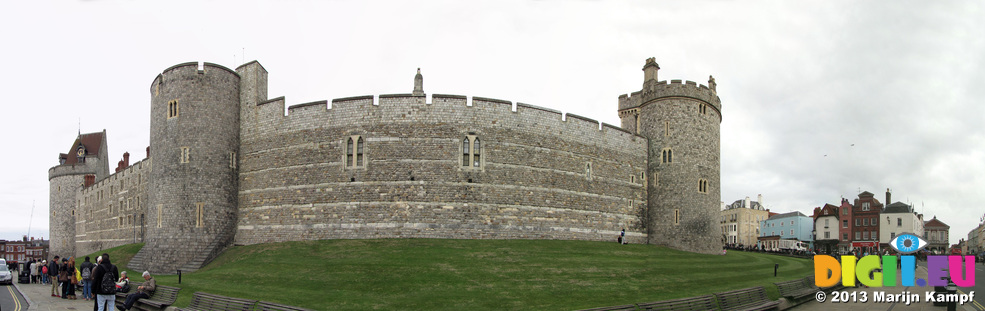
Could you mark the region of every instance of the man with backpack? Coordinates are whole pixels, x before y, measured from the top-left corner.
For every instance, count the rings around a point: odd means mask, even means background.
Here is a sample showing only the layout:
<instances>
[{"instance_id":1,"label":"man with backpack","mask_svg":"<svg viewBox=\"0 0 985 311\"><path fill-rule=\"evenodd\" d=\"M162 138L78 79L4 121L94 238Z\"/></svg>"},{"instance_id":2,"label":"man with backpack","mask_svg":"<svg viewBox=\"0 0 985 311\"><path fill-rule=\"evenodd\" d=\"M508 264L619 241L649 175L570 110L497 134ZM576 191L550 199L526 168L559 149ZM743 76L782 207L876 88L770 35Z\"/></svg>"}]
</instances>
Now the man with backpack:
<instances>
[{"instance_id":1,"label":"man with backpack","mask_svg":"<svg viewBox=\"0 0 985 311\"><path fill-rule=\"evenodd\" d=\"M83 288L83 298L88 301L94 299L92 292L92 284L91 273L94 266L90 261L90 257L86 256L84 262L80 266L81 284Z\"/></svg>"},{"instance_id":2,"label":"man with backpack","mask_svg":"<svg viewBox=\"0 0 985 311\"><path fill-rule=\"evenodd\" d=\"M116 278L119 272L116 266L112 265L108 253L103 253L97 260L97 264L92 270L91 277L95 284L93 287L93 293L96 294L97 306L96 311L112 311L115 303L116 283Z\"/></svg>"}]
</instances>

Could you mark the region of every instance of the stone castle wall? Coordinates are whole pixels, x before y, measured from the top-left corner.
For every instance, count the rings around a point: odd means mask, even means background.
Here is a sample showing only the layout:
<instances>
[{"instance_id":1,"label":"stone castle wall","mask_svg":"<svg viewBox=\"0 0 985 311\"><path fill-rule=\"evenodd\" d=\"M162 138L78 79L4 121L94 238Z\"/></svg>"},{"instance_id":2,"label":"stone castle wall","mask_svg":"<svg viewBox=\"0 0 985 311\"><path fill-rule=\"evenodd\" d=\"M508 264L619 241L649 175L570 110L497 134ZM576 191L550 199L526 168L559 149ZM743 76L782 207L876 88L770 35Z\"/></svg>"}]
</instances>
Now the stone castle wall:
<instances>
[{"instance_id":1,"label":"stone castle wall","mask_svg":"<svg viewBox=\"0 0 985 311\"><path fill-rule=\"evenodd\" d=\"M398 94L351 97L286 106L284 97L267 99L267 71L255 60L233 71L215 64L182 63L167 69L152 82L150 157L72 196L52 190L52 201L80 207L83 215L64 232L53 228L53 245L57 244L56 233L85 253L129 242L143 235L146 245L131 262L131 268L171 273L176 269L196 270L230 245L318 239L394 238L572 239L614 241L622 228L631 243L655 243L704 253L721 248L717 222L720 199L719 160L720 104L713 88L677 81L647 81L641 91L619 97L622 128L542 107L482 97ZM81 183L82 176L52 178L52 187ZM674 163L660 164L661 148L674 148ZM178 116L169 117L172 101L179 103ZM708 190L698 191L699 180L707 182ZM664 136L665 122L672 131Z\"/></svg>"},{"instance_id":2,"label":"stone castle wall","mask_svg":"<svg viewBox=\"0 0 985 311\"><path fill-rule=\"evenodd\" d=\"M112 175L76 192L75 201L78 206L75 225L76 255L88 254L101 250L126 244L143 242L146 229L147 185L151 164L150 159L144 159Z\"/></svg>"},{"instance_id":3,"label":"stone castle wall","mask_svg":"<svg viewBox=\"0 0 985 311\"><path fill-rule=\"evenodd\" d=\"M469 106L467 96L433 95L431 103L426 103L426 97L399 94L335 99L329 107L326 101L290 106L285 117L283 97L263 102L244 114L256 116L255 131L243 131L241 150L238 244L333 238L507 238L613 240L623 227L631 241L644 242L644 232L640 217L646 205L642 178L646 160L646 140L611 125L570 114L563 120L561 112L534 106L499 100L473 97ZM365 167L347 167L344 162L348 137L364 138ZM462 166L463 140L473 135L481 140L481 167Z\"/></svg>"}]
</instances>

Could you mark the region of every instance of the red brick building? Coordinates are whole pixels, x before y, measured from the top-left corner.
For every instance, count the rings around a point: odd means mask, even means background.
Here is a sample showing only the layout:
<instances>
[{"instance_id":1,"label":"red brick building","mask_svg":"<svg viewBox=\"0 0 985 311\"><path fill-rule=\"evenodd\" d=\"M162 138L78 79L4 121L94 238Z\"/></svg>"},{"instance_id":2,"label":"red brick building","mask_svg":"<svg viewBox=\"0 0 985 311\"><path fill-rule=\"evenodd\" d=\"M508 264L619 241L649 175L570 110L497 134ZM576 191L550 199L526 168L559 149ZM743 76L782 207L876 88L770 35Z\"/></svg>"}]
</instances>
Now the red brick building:
<instances>
[{"instance_id":1,"label":"red brick building","mask_svg":"<svg viewBox=\"0 0 985 311\"><path fill-rule=\"evenodd\" d=\"M867 191L860 193L852 206L852 212L850 224L852 234L848 237L853 241L851 245L854 250L860 253L867 253L871 254L880 252L878 237L879 233L879 223L878 219L884 208L883 204L874 198L874 194ZM890 193L886 191L887 201L890 199Z\"/></svg>"}]
</instances>

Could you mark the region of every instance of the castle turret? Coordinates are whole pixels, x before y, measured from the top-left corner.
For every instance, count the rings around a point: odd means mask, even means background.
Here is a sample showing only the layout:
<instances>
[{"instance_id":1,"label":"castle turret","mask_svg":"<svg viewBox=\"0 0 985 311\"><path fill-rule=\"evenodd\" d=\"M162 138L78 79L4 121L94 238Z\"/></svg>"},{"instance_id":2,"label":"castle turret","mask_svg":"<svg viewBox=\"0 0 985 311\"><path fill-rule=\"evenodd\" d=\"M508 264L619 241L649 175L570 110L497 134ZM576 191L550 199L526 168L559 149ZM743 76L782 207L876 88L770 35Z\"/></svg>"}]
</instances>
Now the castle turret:
<instances>
[{"instance_id":1,"label":"castle turret","mask_svg":"<svg viewBox=\"0 0 985 311\"><path fill-rule=\"evenodd\" d=\"M690 81L673 80L669 82L657 80L658 64L650 57L643 66L644 76L643 90L619 97L619 112L623 128L648 138L649 142L649 158L647 172L650 181L647 185L648 219L648 238L650 243L665 245L679 249L704 253L715 253L720 251L722 243L716 220L719 214L720 192L720 138L721 104L715 91L706 86ZM714 85L713 77L709 82Z\"/></svg>"},{"instance_id":2,"label":"castle turret","mask_svg":"<svg viewBox=\"0 0 985 311\"><path fill-rule=\"evenodd\" d=\"M108 176L109 169L107 152L106 135L105 130L101 132L80 134L72 144L68 153L59 155L59 165L49 168L49 222L51 239L50 246L50 254L66 257L76 255L76 236L77 214L82 213L79 209L77 195L80 189L86 185L87 179L100 179Z\"/></svg>"},{"instance_id":3,"label":"castle turret","mask_svg":"<svg viewBox=\"0 0 985 311\"><path fill-rule=\"evenodd\" d=\"M234 236L237 216L237 178L235 160L239 145L240 91L240 77L236 72L216 64L183 63L169 68L156 77L151 86L150 155L153 163L148 181L148 228L146 244L137 255L141 260L130 266L135 269L145 269L158 273L175 273L175 270L193 271L208 263L231 243Z\"/></svg>"}]
</instances>

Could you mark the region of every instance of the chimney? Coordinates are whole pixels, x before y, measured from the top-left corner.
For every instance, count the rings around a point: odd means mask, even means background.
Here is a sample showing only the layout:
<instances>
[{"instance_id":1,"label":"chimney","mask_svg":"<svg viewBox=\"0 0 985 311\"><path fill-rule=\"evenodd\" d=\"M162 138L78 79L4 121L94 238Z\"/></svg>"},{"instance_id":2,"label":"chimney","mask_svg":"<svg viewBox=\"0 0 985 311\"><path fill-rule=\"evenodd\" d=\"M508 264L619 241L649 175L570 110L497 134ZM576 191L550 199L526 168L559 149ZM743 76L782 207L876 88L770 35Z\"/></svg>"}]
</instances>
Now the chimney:
<instances>
[{"instance_id":1,"label":"chimney","mask_svg":"<svg viewBox=\"0 0 985 311\"><path fill-rule=\"evenodd\" d=\"M84 176L84 187L89 187L93 185L95 181L95 175L90 174Z\"/></svg>"},{"instance_id":2,"label":"chimney","mask_svg":"<svg viewBox=\"0 0 985 311\"><path fill-rule=\"evenodd\" d=\"M644 74L644 86L649 81L654 81L654 82L658 81L658 75L659 65L655 62L655 58L652 57L647 59L645 64L643 68Z\"/></svg>"},{"instance_id":3,"label":"chimney","mask_svg":"<svg viewBox=\"0 0 985 311\"><path fill-rule=\"evenodd\" d=\"M885 204L891 204L891 190L888 188L887 187L886 194L886 199Z\"/></svg>"},{"instance_id":4,"label":"chimney","mask_svg":"<svg viewBox=\"0 0 985 311\"><path fill-rule=\"evenodd\" d=\"M118 165L116 169L115 168L115 172L120 172L123 168L123 162L122 160L118 162Z\"/></svg>"},{"instance_id":5,"label":"chimney","mask_svg":"<svg viewBox=\"0 0 985 311\"><path fill-rule=\"evenodd\" d=\"M758 201L760 205L761 206L765 206L764 201L763 203L763 198L762 194L758 194Z\"/></svg>"},{"instance_id":6,"label":"chimney","mask_svg":"<svg viewBox=\"0 0 985 311\"><path fill-rule=\"evenodd\" d=\"M743 207L746 208L751 208L750 197L746 196L744 200Z\"/></svg>"},{"instance_id":7,"label":"chimney","mask_svg":"<svg viewBox=\"0 0 985 311\"><path fill-rule=\"evenodd\" d=\"M149 158L150 154L150 148L149 145L146 149L146 157L144 158Z\"/></svg>"},{"instance_id":8,"label":"chimney","mask_svg":"<svg viewBox=\"0 0 985 311\"><path fill-rule=\"evenodd\" d=\"M123 168L131 166L129 164L129 156L130 156L129 152L125 152L123 155L123 165L125 167Z\"/></svg>"}]
</instances>

